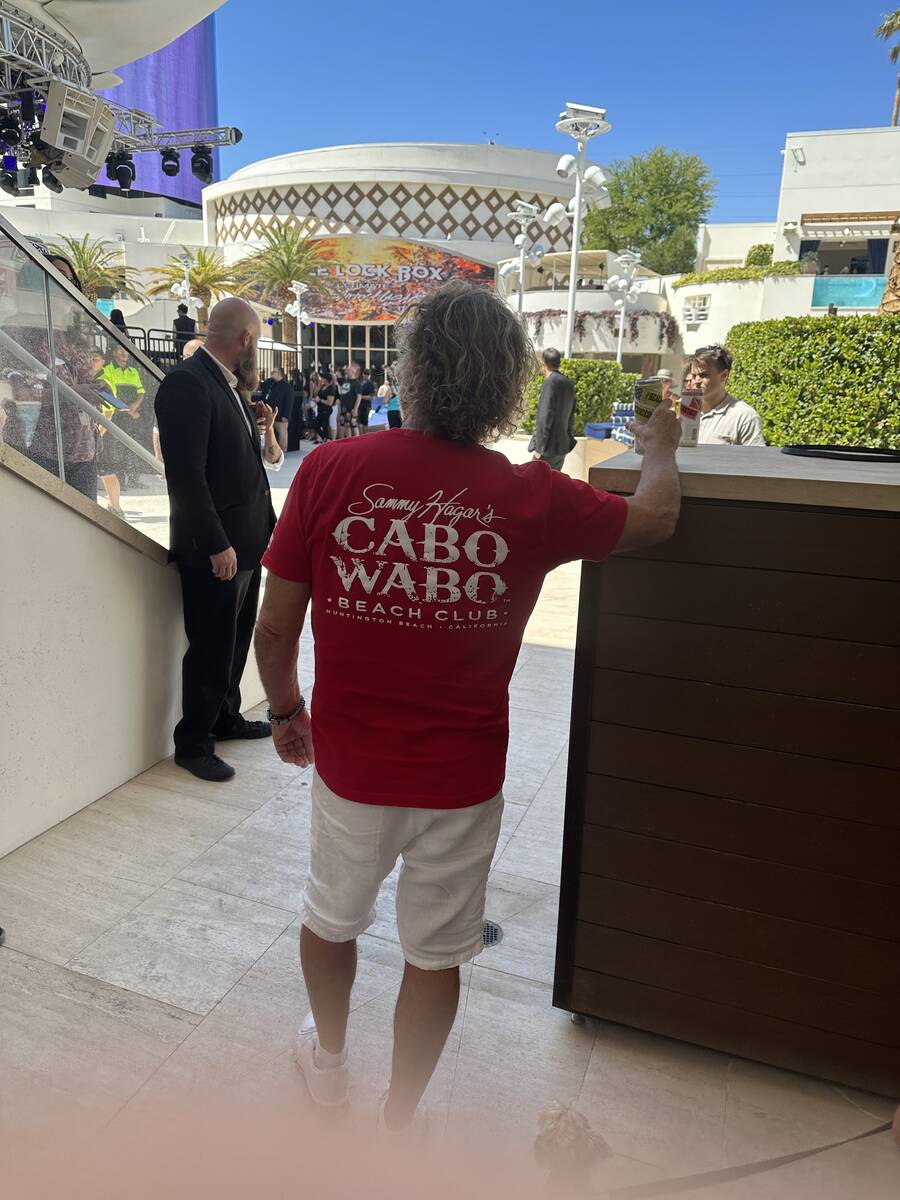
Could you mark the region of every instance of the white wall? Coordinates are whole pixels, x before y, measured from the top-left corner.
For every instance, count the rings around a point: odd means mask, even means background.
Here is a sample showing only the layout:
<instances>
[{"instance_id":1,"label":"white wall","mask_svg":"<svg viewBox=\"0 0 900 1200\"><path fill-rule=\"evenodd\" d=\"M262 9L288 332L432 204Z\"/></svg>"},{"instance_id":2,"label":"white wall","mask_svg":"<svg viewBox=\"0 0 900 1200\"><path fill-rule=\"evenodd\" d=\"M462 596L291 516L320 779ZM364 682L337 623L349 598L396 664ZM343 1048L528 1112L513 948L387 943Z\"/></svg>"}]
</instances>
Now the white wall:
<instances>
[{"instance_id":1,"label":"white wall","mask_svg":"<svg viewBox=\"0 0 900 1200\"><path fill-rule=\"evenodd\" d=\"M775 233L775 221L758 223L729 223L703 224L698 228L696 271L704 271L744 265L748 250L754 245L764 243L773 244Z\"/></svg>"},{"instance_id":2,"label":"white wall","mask_svg":"<svg viewBox=\"0 0 900 1200\"><path fill-rule=\"evenodd\" d=\"M877 128L793 133L787 134L783 165L781 190L776 229L775 258L797 258L803 232L785 233L782 226L787 222L800 222L803 214L832 213L897 212L900 208L900 128Z\"/></svg>"},{"instance_id":3,"label":"white wall","mask_svg":"<svg viewBox=\"0 0 900 1200\"><path fill-rule=\"evenodd\" d=\"M764 281L760 280L693 285L676 289L671 286L671 280L667 280L667 289L670 299L671 310L679 324L685 354L693 353L698 347L725 341L729 329L737 323L761 319ZM684 309L693 296L706 295L710 298L708 319L695 325L685 324Z\"/></svg>"},{"instance_id":4,"label":"white wall","mask_svg":"<svg viewBox=\"0 0 900 1200\"><path fill-rule=\"evenodd\" d=\"M165 551L141 536L129 535L146 545L146 553L132 547L50 493L71 491L49 477L46 492L3 464L15 453L0 447L0 557L3 573L0 616L0 857L171 754L171 733L180 711L180 663L185 647L178 572L165 563ZM248 708L262 699L254 664L245 677L244 698ZM23 470L44 474L15 456ZM76 496L72 504L89 504Z\"/></svg>"}]
</instances>

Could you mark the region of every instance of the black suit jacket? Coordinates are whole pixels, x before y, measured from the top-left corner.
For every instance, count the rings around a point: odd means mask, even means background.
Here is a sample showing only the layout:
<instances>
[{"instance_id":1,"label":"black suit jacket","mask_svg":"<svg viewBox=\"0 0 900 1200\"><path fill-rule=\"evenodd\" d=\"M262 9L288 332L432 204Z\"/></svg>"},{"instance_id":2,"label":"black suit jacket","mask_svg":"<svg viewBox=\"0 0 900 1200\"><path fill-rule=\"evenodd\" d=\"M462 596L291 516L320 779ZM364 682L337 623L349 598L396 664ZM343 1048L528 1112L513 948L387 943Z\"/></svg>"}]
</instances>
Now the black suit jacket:
<instances>
[{"instance_id":1,"label":"black suit jacket","mask_svg":"<svg viewBox=\"0 0 900 1200\"><path fill-rule=\"evenodd\" d=\"M570 453L576 443L574 432L574 414L576 403L574 385L568 377L559 372L554 371L547 376L542 384L537 412L535 431L528 450L539 452L543 457L555 458Z\"/></svg>"},{"instance_id":2,"label":"black suit jacket","mask_svg":"<svg viewBox=\"0 0 900 1200\"><path fill-rule=\"evenodd\" d=\"M240 570L256 568L276 524L254 416L246 403L237 400L214 361L201 349L165 377L158 390L155 407L170 501L170 557L191 566L209 566L209 556L233 546Z\"/></svg>"}]
</instances>

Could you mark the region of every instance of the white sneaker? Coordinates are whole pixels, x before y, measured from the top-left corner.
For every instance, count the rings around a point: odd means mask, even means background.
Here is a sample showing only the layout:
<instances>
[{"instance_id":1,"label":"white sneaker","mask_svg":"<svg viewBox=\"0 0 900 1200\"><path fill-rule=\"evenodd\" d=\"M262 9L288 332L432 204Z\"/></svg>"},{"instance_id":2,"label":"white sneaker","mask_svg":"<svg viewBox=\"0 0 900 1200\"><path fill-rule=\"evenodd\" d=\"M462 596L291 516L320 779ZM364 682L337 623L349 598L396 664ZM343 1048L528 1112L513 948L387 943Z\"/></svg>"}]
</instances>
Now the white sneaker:
<instances>
[{"instance_id":1,"label":"white sneaker","mask_svg":"<svg viewBox=\"0 0 900 1200\"><path fill-rule=\"evenodd\" d=\"M343 1062L340 1066L322 1068L316 1064L315 1054L318 1043L313 1015L310 1011L297 1033L294 1047L296 1061L303 1074L311 1097L316 1104L323 1107L336 1107L347 1103L349 1095L349 1074L345 1049Z\"/></svg>"},{"instance_id":2,"label":"white sneaker","mask_svg":"<svg viewBox=\"0 0 900 1200\"><path fill-rule=\"evenodd\" d=\"M391 1130L386 1124L384 1116L384 1109L390 1090L386 1089L380 1097L377 1108L377 1122L376 1129L377 1137L389 1144L412 1144L421 1142L427 1138L429 1130L429 1117L427 1108L420 1103L412 1122L402 1130Z\"/></svg>"}]
</instances>

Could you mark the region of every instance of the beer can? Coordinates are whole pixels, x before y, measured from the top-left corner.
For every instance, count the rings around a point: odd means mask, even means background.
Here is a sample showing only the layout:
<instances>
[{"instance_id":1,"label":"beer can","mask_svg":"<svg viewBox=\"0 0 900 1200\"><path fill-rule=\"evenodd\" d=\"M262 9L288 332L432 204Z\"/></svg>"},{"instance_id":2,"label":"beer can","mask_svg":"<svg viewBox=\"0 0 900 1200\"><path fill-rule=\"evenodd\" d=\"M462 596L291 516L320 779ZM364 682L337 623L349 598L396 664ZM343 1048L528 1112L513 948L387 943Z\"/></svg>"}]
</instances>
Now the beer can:
<instances>
[{"instance_id":1,"label":"beer can","mask_svg":"<svg viewBox=\"0 0 900 1200\"><path fill-rule=\"evenodd\" d=\"M636 381L634 387L634 409L636 422L643 424L648 421L659 404L663 402L663 381L658 377L650 377ZM643 449L638 438L635 439L635 449L638 454L643 454Z\"/></svg>"}]
</instances>

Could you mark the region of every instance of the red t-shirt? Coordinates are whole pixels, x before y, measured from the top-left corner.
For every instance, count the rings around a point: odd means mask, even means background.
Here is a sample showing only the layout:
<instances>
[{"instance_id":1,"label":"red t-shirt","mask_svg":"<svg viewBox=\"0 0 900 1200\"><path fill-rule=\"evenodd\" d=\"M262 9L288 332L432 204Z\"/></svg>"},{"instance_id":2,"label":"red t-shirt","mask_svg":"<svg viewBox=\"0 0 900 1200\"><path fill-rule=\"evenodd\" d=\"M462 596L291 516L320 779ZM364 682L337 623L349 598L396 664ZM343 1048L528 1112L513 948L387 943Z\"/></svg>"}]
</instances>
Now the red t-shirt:
<instances>
[{"instance_id":1,"label":"red t-shirt","mask_svg":"<svg viewBox=\"0 0 900 1200\"><path fill-rule=\"evenodd\" d=\"M311 705L316 766L327 787L345 799L379 805L451 809L487 801L502 789L508 741L508 689L525 628L547 572L568 560L605 558L616 547L626 519L626 501L552 470L543 461L515 467L499 452L443 440L409 430L396 430L328 444L307 455L297 474L262 564L289 582L310 582L315 653L315 685Z\"/></svg>"}]
</instances>

